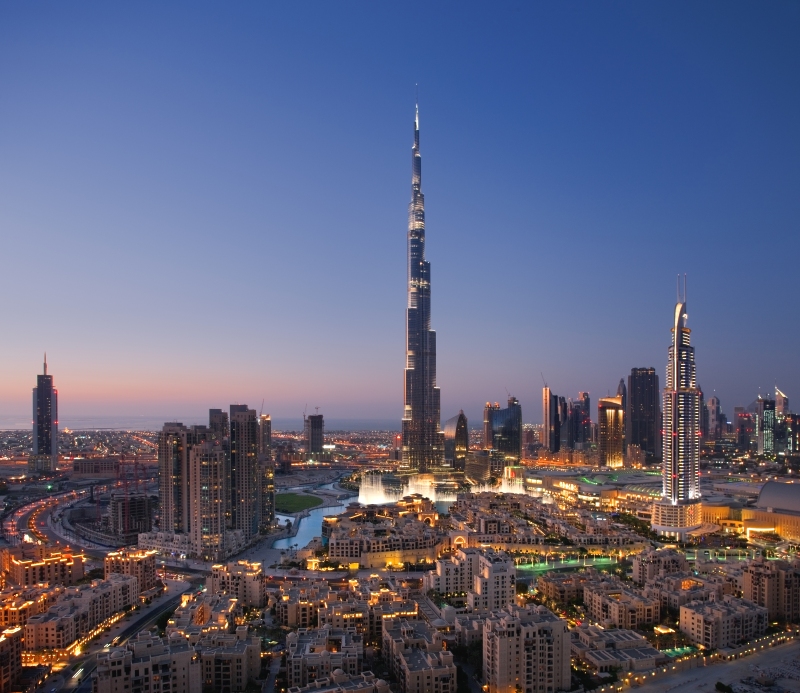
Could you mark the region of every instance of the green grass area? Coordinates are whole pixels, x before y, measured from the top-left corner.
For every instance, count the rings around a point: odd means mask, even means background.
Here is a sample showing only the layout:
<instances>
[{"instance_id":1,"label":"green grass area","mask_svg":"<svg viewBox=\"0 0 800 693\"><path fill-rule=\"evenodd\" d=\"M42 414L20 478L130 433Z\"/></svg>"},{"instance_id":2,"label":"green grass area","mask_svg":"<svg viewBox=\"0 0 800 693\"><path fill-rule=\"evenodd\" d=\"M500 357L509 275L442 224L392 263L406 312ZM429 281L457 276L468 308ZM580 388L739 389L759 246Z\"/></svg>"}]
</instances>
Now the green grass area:
<instances>
[{"instance_id":1,"label":"green grass area","mask_svg":"<svg viewBox=\"0 0 800 693\"><path fill-rule=\"evenodd\" d=\"M317 497L294 493L282 493L275 496L275 511L279 513L293 513L318 506L322 504L323 500Z\"/></svg>"}]
</instances>

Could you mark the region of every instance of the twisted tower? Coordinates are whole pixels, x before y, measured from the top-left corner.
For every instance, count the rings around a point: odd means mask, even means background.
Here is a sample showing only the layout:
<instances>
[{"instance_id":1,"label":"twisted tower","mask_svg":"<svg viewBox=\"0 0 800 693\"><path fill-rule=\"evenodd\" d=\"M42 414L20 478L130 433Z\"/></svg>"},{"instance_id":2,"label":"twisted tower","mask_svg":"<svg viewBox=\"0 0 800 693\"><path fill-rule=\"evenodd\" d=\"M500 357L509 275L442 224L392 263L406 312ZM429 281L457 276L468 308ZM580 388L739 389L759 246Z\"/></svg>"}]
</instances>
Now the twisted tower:
<instances>
[{"instance_id":1,"label":"twisted tower","mask_svg":"<svg viewBox=\"0 0 800 693\"><path fill-rule=\"evenodd\" d=\"M419 146L419 115L417 106L414 127L414 143L412 149L412 191L409 209L408 236L408 296L407 319L407 355L404 386L404 417L402 423L402 454L401 469L410 472L429 472L440 466L443 459L443 435L440 431L440 392L436 385L436 334L431 328L431 287L430 264L425 258L425 228L424 197L421 191L421 158Z\"/></svg>"}]
</instances>

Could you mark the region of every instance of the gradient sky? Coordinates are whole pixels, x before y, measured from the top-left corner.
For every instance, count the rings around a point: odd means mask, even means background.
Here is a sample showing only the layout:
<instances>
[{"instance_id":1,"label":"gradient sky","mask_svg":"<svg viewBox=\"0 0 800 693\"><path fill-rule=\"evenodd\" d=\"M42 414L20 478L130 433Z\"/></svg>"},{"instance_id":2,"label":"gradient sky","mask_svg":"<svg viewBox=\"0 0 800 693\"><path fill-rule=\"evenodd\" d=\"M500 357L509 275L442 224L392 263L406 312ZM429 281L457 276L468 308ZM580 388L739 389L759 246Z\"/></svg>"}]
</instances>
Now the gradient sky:
<instances>
[{"instance_id":1,"label":"gradient sky","mask_svg":"<svg viewBox=\"0 0 800 693\"><path fill-rule=\"evenodd\" d=\"M477 423L486 399L505 401L507 389L521 400L525 421L540 421L542 373L557 394L604 396L634 366L665 367L676 274L687 271L689 315L702 387L717 392L728 415L777 383L800 406L798 274L800 197L800 5L794 2L312 3L6 3L0 4L0 230L3 334L0 349L0 415L29 417L31 392L45 349L60 392L61 419L76 414L185 415L241 401L279 416L299 416L306 404L331 418L402 417L406 240L415 83L419 83L423 177L443 419L462 409Z\"/></svg>"}]
</instances>

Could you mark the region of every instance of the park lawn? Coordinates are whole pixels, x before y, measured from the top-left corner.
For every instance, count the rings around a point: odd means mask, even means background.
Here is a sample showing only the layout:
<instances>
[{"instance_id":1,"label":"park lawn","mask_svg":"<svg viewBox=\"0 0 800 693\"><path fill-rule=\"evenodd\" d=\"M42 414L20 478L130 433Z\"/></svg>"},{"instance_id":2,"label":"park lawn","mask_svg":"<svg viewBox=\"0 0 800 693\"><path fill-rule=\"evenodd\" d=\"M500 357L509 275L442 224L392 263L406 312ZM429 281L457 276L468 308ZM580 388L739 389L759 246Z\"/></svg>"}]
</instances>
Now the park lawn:
<instances>
[{"instance_id":1,"label":"park lawn","mask_svg":"<svg viewBox=\"0 0 800 693\"><path fill-rule=\"evenodd\" d=\"M282 493L275 496L275 511L279 513L293 513L318 506L322 504L323 500L318 497L294 493Z\"/></svg>"}]
</instances>

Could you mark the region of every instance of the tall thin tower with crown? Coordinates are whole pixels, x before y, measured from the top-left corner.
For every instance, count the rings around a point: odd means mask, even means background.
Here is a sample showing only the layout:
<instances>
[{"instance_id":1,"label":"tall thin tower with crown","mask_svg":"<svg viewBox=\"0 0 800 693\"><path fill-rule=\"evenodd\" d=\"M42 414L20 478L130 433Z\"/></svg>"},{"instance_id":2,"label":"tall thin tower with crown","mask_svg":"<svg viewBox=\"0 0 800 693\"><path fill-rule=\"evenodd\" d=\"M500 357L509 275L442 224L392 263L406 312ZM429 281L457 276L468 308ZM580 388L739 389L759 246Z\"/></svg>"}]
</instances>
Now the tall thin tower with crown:
<instances>
[{"instance_id":1,"label":"tall thin tower with crown","mask_svg":"<svg viewBox=\"0 0 800 693\"><path fill-rule=\"evenodd\" d=\"M672 339L668 352L668 363L666 373L666 386L663 392L662 485L662 498L653 505L652 526L659 534L683 541L689 532L702 525L699 480L700 422L699 391L696 381L695 352L690 342L691 331L686 325L688 319L684 278L683 296L679 296L674 309Z\"/></svg>"},{"instance_id":2,"label":"tall thin tower with crown","mask_svg":"<svg viewBox=\"0 0 800 693\"><path fill-rule=\"evenodd\" d=\"M37 385L33 390L32 404L33 444L28 466L31 473L50 473L56 471L58 460L58 418L57 391L54 387L53 376L47 374L47 361L45 352L42 376L37 374Z\"/></svg>"},{"instance_id":3,"label":"tall thin tower with crown","mask_svg":"<svg viewBox=\"0 0 800 693\"><path fill-rule=\"evenodd\" d=\"M440 430L440 392L436 384L436 334L431 328L431 285L430 264L425 258L425 226L424 197L421 191L421 157L419 145L419 112L417 104L414 128L414 143L412 149L412 190L408 226L408 296L407 319L407 355L404 386L404 417L402 423L402 452L401 471L426 473L441 466L443 459L443 434Z\"/></svg>"}]
</instances>

